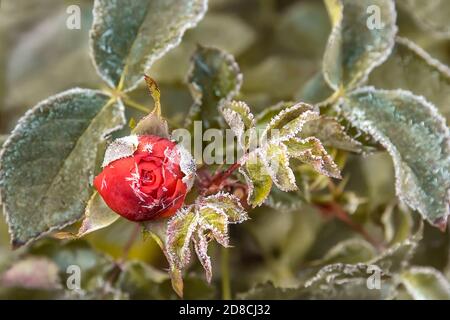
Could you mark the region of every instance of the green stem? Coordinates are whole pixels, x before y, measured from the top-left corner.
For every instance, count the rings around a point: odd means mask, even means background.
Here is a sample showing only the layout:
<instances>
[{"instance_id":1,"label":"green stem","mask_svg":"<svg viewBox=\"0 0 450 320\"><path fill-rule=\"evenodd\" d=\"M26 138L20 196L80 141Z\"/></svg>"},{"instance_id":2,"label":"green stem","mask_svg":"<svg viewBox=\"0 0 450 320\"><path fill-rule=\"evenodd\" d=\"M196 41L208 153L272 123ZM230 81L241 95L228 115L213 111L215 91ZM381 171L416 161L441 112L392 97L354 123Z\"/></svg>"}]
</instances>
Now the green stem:
<instances>
[{"instance_id":1,"label":"green stem","mask_svg":"<svg viewBox=\"0 0 450 320\"><path fill-rule=\"evenodd\" d=\"M222 299L225 300L231 300L231 286L230 282L229 261L229 251L227 248L223 247L221 249L221 265L222 287Z\"/></svg>"},{"instance_id":2,"label":"green stem","mask_svg":"<svg viewBox=\"0 0 450 320\"><path fill-rule=\"evenodd\" d=\"M145 113L149 113L150 111L150 109L128 98L127 97L124 101L126 105L133 108L137 110Z\"/></svg>"}]
</instances>

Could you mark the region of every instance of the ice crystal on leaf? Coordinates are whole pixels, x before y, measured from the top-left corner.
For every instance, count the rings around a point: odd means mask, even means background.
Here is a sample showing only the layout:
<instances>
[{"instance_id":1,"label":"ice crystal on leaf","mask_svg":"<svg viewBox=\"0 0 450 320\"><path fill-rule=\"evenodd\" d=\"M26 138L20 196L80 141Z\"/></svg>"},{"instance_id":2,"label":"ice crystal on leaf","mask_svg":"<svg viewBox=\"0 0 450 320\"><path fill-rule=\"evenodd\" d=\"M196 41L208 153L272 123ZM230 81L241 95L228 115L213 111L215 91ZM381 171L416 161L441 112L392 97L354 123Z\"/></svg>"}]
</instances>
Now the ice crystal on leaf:
<instances>
[{"instance_id":1,"label":"ice crystal on leaf","mask_svg":"<svg viewBox=\"0 0 450 320\"><path fill-rule=\"evenodd\" d=\"M237 137L238 141L245 153L240 161L241 167L240 171L248 185L248 203L253 207L261 205L268 196L271 190L272 182L282 191L292 191L297 189L294 173L290 167L290 159L296 159L311 165L316 170L322 174L335 178L340 178L340 170L328 154L318 138L302 136L302 129L309 123L323 119L315 107L305 103L289 104L282 104L278 107L270 108L258 119L264 123L265 127L260 137L255 137L250 131L256 132L256 121L248 106L242 102L233 101L223 107L222 112L226 121ZM346 135L340 131L334 131L329 137L340 135L339 140ZM257 138L256 143L250 140ZM248 146L258 146L252 149ZM315 132L313 128L310 132Z\"/></svg>"},{"instance_id":2,"label":"ice crystal on leaf","mask_svg":"<svg viewBox=\"0 0 450 320\"><path fill-rule=\"evenodd\" d=\"M248 216L237 198L230 194L221 192L214 195L198 199L193 205L187 206L179 210L177 214L169 220L167 230L166 247L168 259L171 266L179 270L185 268L191 260L191 250L190 246L192 241L196 253L205 270L208 282L210 282L212 277L211 262L207 253L208 243L213 238L220 244L225 247L229 247L228 228L228 224L240 223L248 219Z\"/></svg>"}]
</instances>

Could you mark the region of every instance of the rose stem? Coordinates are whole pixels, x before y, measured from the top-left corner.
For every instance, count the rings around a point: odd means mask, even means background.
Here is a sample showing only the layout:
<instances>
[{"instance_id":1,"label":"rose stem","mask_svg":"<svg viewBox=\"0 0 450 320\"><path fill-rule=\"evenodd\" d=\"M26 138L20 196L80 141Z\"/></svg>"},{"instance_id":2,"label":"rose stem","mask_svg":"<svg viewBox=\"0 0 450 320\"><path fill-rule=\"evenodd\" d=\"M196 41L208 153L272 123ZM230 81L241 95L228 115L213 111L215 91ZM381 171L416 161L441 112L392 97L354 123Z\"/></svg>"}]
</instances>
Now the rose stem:
<instances>
[{"instance_id":1,"label":"rose stem","mask_svg":"<svg viewBox=\"0 0 450 320\"><path fill-rule=\"evenodd\" d=\"M346 224L356 232L360 234L379 251L383 248L383 244L379 242L379 241L375 239L369 234L367 232L361 225L356 223L352 221L349 215L338 203L333 202L328 204L318 205L316 206L326 215L332 215L338 219Z\"/></svg>"},{"instance_id":2,"label":"rose stem","mask_svg":"<svg viewBox=\"0 0 450 320\"><path fill-rule=\"evenodd\" d=\"M203 191L200 193L204 194L213 193L218 190L216 188L220 187L223 182L232 175L234 171L240 167L240 163L234 163L234 164L230 166L227 170L219 172L212 177L209 184L205 186Z\"/></svg>"},{"instance_id":3,"label":"rose stem","mask_svg":"<svg viewBox=\"0 0 450 320\"><path fill-rule=\"evenodd\" d=\"M231 300L231 286L230 282L229 261L229 252L228 248L222 246L221 251L221 269L222 291L222 299L225 300Z\"/></svg>"}]
</instances>

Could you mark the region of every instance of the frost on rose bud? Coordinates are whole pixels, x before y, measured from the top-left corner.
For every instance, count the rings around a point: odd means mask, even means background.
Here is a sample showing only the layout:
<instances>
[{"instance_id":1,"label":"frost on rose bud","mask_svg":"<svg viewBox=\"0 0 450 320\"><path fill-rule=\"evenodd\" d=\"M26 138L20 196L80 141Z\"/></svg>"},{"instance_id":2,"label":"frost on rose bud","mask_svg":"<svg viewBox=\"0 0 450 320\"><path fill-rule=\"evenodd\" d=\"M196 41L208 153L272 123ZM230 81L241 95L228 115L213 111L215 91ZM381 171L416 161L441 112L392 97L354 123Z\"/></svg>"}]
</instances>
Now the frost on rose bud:
<instances>
[{"instance_id":1,"label":"frost on rose bud","mask_svg":"<svg viewBox=\"0 0 450 320\"><path fill-rule=\"evenodd\" d=\"M194 178L195 162L189 153L179 145L168 139L154 135L132 135L115 140L107 149L103 164L103 170L94 180L94 186L102 197L107 205L115 212L129 220L138 222L170 217L182 206L187 193L191 187Z\"/></svg>"}]
</instances>

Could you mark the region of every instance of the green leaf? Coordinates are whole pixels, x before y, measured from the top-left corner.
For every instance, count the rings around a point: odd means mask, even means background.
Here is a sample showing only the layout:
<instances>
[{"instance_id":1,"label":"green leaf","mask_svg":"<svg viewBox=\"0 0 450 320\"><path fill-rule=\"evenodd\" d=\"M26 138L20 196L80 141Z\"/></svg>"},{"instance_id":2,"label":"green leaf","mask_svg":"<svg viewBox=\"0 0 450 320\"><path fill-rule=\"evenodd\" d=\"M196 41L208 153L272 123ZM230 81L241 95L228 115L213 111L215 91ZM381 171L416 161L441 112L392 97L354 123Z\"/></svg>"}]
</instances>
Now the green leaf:
<instances>
[{"instance_id":1,"label":"green leaf","mask_svg":"<svg viewBox=\"0 0 450 320\"><path fill-rule=\"evenodd\" d=\"M304 122L300 131L297 135L300 137L305 138L312 136L317 137L326 146L333 147L344 150L356 152L361 152L362 148L361 143L348 136L343 126L334 118L326 116L321 116L315 120L315 115L312 115L312 119ZM291 107L295 104L291 102L280 102L277 104L265 109L257 115L255 119L258 127L262 127L270 122L274 118L284 110Z\"/></svg>"},{"instance_id":2,"label":"green leaf","mask_svg":"<svg viewBox=\"0 0 450 320\"><path fill-rule=\"evenodd\" d=\"M315 110L313 106L303 103L297 103L297 104L282 110L272 118L266 127L262 135L261 140L269 139L279 139L286 140L297 135L301 132L303 125L309 121L314 120L319 118L319 113Z\"/></svg>"},{"instance_id":3,"label":"green leaf","mask_svg":"<svg viewBox=\"0 0 450 320\"><path fill-rule=\"evenodd\" d=\"M435 36L443 38L450 38L450 27L448 23L448 18L450 15L450 5L448 1L444 0L423 1L419 0L399 0L397 4L406 9L411 15L420 27L427 31L431 31Z\"/></svg>"},{"instance_id":4,"label":"green leaf","mask_svg":"<svg viewBox=\"0 0 450 320\"><path fill-rule=\"evenodd\" d=\"M253 207L260 206L268 196L270 192L272 185L272 179L262 160L260 155L256 152L252 152L244 165L244 167L239 169L240 173L243 174L248 185L248 197L247 202Z\"/></svg>"},{"instance_id":5,"label":"green leaf","mask_svg":"<svg viewBox=\"0 0 450 320\"><path fill-rule=\"evenodd\" d=\"M211 260L207 253L209 239L214 239L220 244L225 247L229 247L229 242L228 227L229 223L239 223L249 218L248 217L236 197L229 194L219 193L218 194L203 198L201 196L193 205L181 209L174 217L169 220L168 224L166 246L168 259L172 269L179 273L189 262L191 257L190 244L191 240L193 241L195 250L199 259L205 270L207 282L211 282L212 275ZM175 283L181 283L178 276ZM180 293L183 290L177 289Z\"/></svg>"},{"instance_id":6,"label":"green leaf","mask_svg":"<svg viewBox=\"0 0 450 320\"><path fill-rule=\"evenodd\" d=\"M129 91L136 87L145 72L154 62L168 51L179 44L183 35L186 30L195 26L203 17L207 8L207 0L133 0L119 1L96 0L94 7L94 19L90 34L92 55L98 72L110 86Z\"/></svg>"},{"instance_id":7,"label":"green leaf","mask_svg":"<svg viewBox=\"0 0 450 320\"><path fill-rule=\"evenodd\" d=\"M184 208L180 209L178 213L168 221L166 246L169 258L169 263L174 264L177 269L182 269L190 262L190 240L197 227L199 218L195 210L194 206Z\"/></svg>"},{"instance_id":8,"label":"green leaf","mask_svg":"<svg viewBox=\"0 0 450 320\"><path fill-rule=\"evenodd\" d=\"M222 112L225 120L237 138L238 143L240 147L245 153L249 147L251 137L246 135L251 133L255 126L255 122L254 117L246 103L241 101L232 101L229 103L224 105Z\"/></svg>"},{"instance_id":9,"label":"green leaf","mask_svg":"<svg viewBox=\"0 0 450 320\"><path fill-rule=\"evenodd\" d=\"M230 110L236 113L239 117L243 124L243 127L247 130L252 128L255 126L255 122L254 117L250 110L249 106L244 102L240 101L232 101L228 104L226 104L223 111Z\"/></svg>"},{"instance_id":10,"label":"green leaf","mask_svg":"<svg viewBox=\"0 0 450 320\"><path fill-rule=\"evenodd\" d=\"M232 223L234 224L241 223L249 218L248 217L247 214L239 201L236 197L224 192L220 192L208 197L201 200L205 204L210 204L216 207L221 210L227 215L228 223Z\"/></svg>"},{"instance_id":11,"label":"green leaf","mask_svg":"<svg viewBox=\"0 0 450 320\"><path fill-rule=\"evenodd\" d=\"M96 148L105 136L125 123L123 106L120 101L115 102L111 97L98 91L83 89L73 89L54 96L40 103L27 112L4 145L0 158L2 165L0 173L1 192L4 209L12 238L12 244L16 247L23 245L52 231L60 229L80 219L92 193L91 182L94 172L97 152Z\"/></svg>"},{"instance_id":12,"label":"green leaf","mask_svg":"<svg viewBox=\"0 0 450 320\"><path fill-rule=\"evenodd\" d=\"M345 131L344 127L334 118L325 116L322 116L318 119L309 121L303 126L302 130L299 135L300 137L305 138L313 136L319 139L321 143L325 146L358 153L362 151L362 144L358 141L350 137Z\"/></svg>"},{"instance_id":13,"label":"green leaf","mask_svg":"<svg viewBox=\"0 0 450 320\"><path fill-rule=\"evenodd\" d=\"M395 6L393 0L362 0L358 1L348 0L325 0L333 27L327 45L323 60L323 70L325 81L336 91L342 86L347 89L352 89L365 82L369 73L377 66L384 62L390 54L394 44L394 38L397 31ZM376 27L377 18L382 25Z\"/></svg>"},{"instance_id":14,"label":"green leaf","mask_svg":"<svg viewBox=\"0 0 450 320\"><path fill-rule=\"evenodd\" d=\"M198 213L200 217L199 223L199 227L201 231L206 230L210 230L211 234L218 243L225 247L229 247L228 228L228 218L225 212L212 204L202 204L198 209Z\"/></svg>"},{"instance_id":15,"label":"green leaf","mask_svg":"<svg viewBox=\"0 0 450 320\"><path fill-rule=\"evenodd\" d=\"M295 103L290 101L286 102L285 101L281 101L269 107L264 108L263 110L256 115L255 120L258 128L263 128L267 126L272 119L273 118L283 110L291 107L295 105Z\"/></svg>"},{"instance_id":16,"label":"green leaf","mask_svg":"<svg viewBox=\"0 0 450 320\"><path fill-rule=\"evenodd\" d=\"M388 60L379 67L374 70L369 79L371 85L381 89L404 89L423 96L437 107L442 114L450 121L450 105L448 101L450 100L450 69L445 65L432 57L420 47L408 39L397 37L394 49Z\"/></svg>"},{"instance_id":17,"label":"green leaf","mask_svg":"<svg viewBox=\"0 0 450 320\"><path fill-rule=\"evenodd\" d=\"M441 272L431 267L413 267L401 273L400 278L408 293L416 300L450 300L450 285L448 281Z\"/></svg>"},{"instance_id":18,"label":"green leaf","mask_svg":"<svg viewBox=\"0 0 450 320\"><path fill-rule=\"evenodd\" d=\"M291 157L299 160L310 165L318 172L324 175L336 178L341 178L339 167L334 162L330 155L326 152L319 139L313 137L309 137L304 139L296 138L292 138L283 142L286 147L287 154Z\"/></svg>"},{"instance_id":19,"label":"green leaf","mask_svg":"<svg viewBox=\"0 0 450 320\"><path fill-rule=\"evenodd\" d=\"M305 283L305 290L306 295L318 299L363 299L367 300L372 299L388 299L395 295L395 285L390 277L382 272L380 282L381 288L376 290L368 288L368 279L373 273L370 263L366 264L359 263L357 264L346 264L338 263L323 267L317 274Z\"/></svg>"},{"instance_id":20,"label":"green leaf","mask_svg":"<svg viewBox=\"0 0 450 320\"><path fill-rule=\"evenodd\" d=\"M225 103L230 101L239 92L242 82L242 75L236 62L233 56L217 48L198 46L198 47L192 58L191 67L188 78L191 93L194 99L194 104L191 109L191 118L187 122L194 120L200 116L206 127L211 127L211 121L217 120L219 115L219 111Z\"/></svg>"},{"instance_id":21,"label":"green leaf","mask_svg":"<svg viewBox=\"0 0 450 320\"><path fill-rule=\"evenodd\" d=\"M342 105L345 116L351 121L353 125L372 136L387 149L394 161L396 178L396 191L401 200L415 210L419 211L423 217L436 226L445 226L449 212L450 190L450 135L444 119L438 113L434 106L421 97L415 96L409 92L400 90L387 91L370 88L362 88L354 92L345 98Z\"/></svg>"},{"instance_id":22,"label":"green leaf","mask_svg":"<svg viewBox=\"0 0 450 320\"><path fill-rule=\"evenodd\" d=\"M295 181L295 177L293 172L289 165L288 149L283 143L277 144L272 143L264 147L261 155L264 163L273 181L277 187L281 190L286 192L296 190L297 188Z\"/></svg>"}]
</instances>

